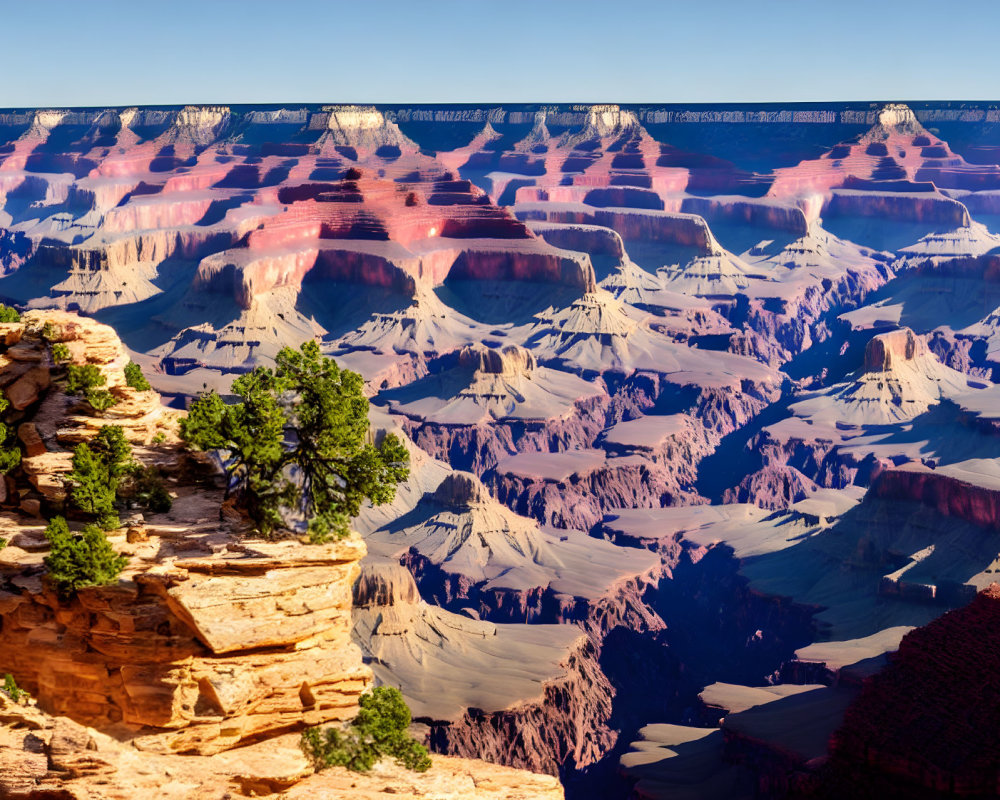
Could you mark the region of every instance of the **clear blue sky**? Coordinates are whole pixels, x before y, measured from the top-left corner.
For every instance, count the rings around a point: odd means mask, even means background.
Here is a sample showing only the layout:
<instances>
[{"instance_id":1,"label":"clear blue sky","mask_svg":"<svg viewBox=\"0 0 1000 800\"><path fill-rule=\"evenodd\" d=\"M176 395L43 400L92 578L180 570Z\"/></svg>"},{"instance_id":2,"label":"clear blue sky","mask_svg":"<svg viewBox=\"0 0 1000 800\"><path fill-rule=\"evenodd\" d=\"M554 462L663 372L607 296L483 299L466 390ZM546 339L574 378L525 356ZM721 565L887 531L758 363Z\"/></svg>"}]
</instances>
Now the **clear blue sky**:
<instances>
[{"instance_id":1,"label":"clear blue sky","mask_svg":"<svg viewBox=\"0 0 1000 800\"><path fill-rule=\"evenodd\" d=\"M649 0L249 0L0 0L0 107L207 103L377 102L382 103L615 101L660 103L899 99L1000 99L999 0Z\"/></svg>"}]
</instances>

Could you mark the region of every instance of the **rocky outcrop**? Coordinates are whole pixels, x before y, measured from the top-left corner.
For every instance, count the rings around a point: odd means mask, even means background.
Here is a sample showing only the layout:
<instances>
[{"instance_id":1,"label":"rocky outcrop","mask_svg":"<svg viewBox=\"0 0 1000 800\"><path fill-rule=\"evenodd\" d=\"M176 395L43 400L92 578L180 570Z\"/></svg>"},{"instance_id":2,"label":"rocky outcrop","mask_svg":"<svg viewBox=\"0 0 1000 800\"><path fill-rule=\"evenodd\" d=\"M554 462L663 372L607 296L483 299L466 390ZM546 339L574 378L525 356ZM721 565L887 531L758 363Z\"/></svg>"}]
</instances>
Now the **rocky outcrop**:
<instances>
[{"instance_id":1,"label":"rocky outcrop","mask_svg":"<svg viewBox=\"0 0 1000 800\"><path fill-rule=\"evenodd\" d=\"M867 682L832 739L832 757L818 780L802 797L874 796L927 798L988 796L995 793L1000 776L995 729L988 723L997 713L995 682L998 674L996 632L1000 623L1000 589L994 584L967 605L905 635L888 667Z\"/></svg>"},{"instance_id":2,"label":"rocky outcrop","mask_svg":"<svg viewBox=\"0 0 1000 800\"><path fill-rule=\"evenodd\" d=\"M583 769L600 761L614 744L617 735L610 727L614 690L600 666L597 649L588 641L579 652L570 657L565 678L543 686L543 702L490 714L471 708L459 721L432 729L431 744L435 750L456 755L471 755L498 763L511 764L534 771L560 775L573 769Z\"/></svg>"},{"instance_id":3,"label":"rocky outcrop","mask_svg":"<svg viewBox=\"0 0 1000 800\"><path fill-rule=\"evenodd\" d=\"M380 398L395 412L407 416L403 426L418 446L433 456L447 460L455 468L472 470L480 475L494 468L503 457L521 451L555 451L590 445L603 428L609 401L601 387L578 377L537 365L533 353L516 345L493 349L482 345L468 345L456 353L443 357L429 365L433 374L400 390L383 392Z\"/></svg>"},{"instance_id":4,"label":"rocky outcrop","mask_svg":"<svg viewBox=\"0 0 1000 800\"><path fill-rule=\"evenodd\" d=\"M12 407L19 442L24 450L19 472L26 480L25 495L20 499L49 507L58 507L66 496L62 477L71 470L72 447L94 436L102 425L119 425L133 446L148 446L157 436L164 444L177 442L177 412L163 406L157 392L136 390L127 385L124 370L130 359L113 328L77 315L59 311L32 311L25 314L20 322L3 324L6 345L0 345L0 385ZM84 399L67 394L60 378L62 369L52 361L49 344L61 344L66 347L72 363L96 367L116 403L98 416ZM164 450L157 458L169 460L173 457ZM16 473L7 479L14 481Z\"/></svg>"},{"instance_id":5,"label":"rocky outcrop","mask_svg":"<svg viewBox=\"0 0 1000 800\"><path fill-rule=\"evenodd\" d=\"M371 550L406 565L412 571L424 597L454 611L471 610L476 617L496 622L564 623L570 621L587 622L605 602L614 602L625 586L638 586L621 606L631 608L644 586L655 582L658 560L639 550L622 549L590 537L578 530L554 530L541 526L533 519L515 514L492 497L480 481L470 473L454 472L446 476L433 493L423 497L412 512L368 535ZM643 628L641 605L634 621Z\"/></svg>"},{"instance_id":6,"label":"rocky outcrop","mask_svg":"<svg viewBox=\"0 0 1000 800\"><path fill-rule=\"evenodd\" d=\"M43 553L29 534L6 529L12 544L3 550L0 566L5 578L0 635L0 661L37 700L43 709L97 728L129 730L138 747L157 751L210 753L306 725L349 718L355 713L358 696L371 684L371 675L350 639L351 588L365 549L356 537L335 545L305 547L297 543L239 542L216 524L170 530L171 526L147 525L143 542L129 545L124 531L111 536L112 544L131 559L118 585L82 590L70 600L59 597L38 578Z\"/></svg>"},{"instance_id":7,"label":"rocky outcrop","mask_svg":"<svg viewBox=\"0 0 1000 800\"><path fill-rule=\"evenodd\" d=\"M751 502L763 508L776 509L784 508L806 497L818 488L816 484L796 469L785 465L777 465L764 468L744 478L738 487L726 490L723 496L723 503L744 503Z\"/></svg>"},{"instance_id":8,"label":"rocky outcrop","mask_svg":"<svg viewBox=\"0 0 1000 800\"><path fill-rule=\"evenodd\" d=\"M555 775L598 761L615 741L608 723L615 691L598 664L598 651L581 629L573 625L497 624L449 612L423 602L408 571L397 565L367 564L355 591L356 639L368 655L376 673L385 684L401 684L416 718L430 725L430 742L435 751L474 757Z\"/></svg>"},{"instance_id":9,"label":"rocky outcrop","mask_svg":"<svg viewBox=\"0 0 1000 800\"><path fill-rule=\"evenodd\" d=\"M430 797L482 800L560 800L564 794L556 779L483 762L435 755L431 771L416 774L386 761L377 765L370 774L358 774L337 766L316 774L300 748L297 735L289 734L213 756L137 753L129 745L61 717L48 716L33 705L16 704L0 696L0 797L4 800L44 800L55 797L71 800L137 800L155 795L169 800L216 800L221 797L281 796L286 798L335 797L370 800L388 795L411 800Z\"/></svg>"},{"instance_id":10,"label":"rocky outcrop","mask_svg":"<svg viewBox=\"0 0 1000 800\"><path fill-rule=\"evenodd\" d=\"M988 472L977 474L975 461L960 465L931 469L919 464L908 464L898 468L881 469L872 485L871 492L876 496L890 499L913 500L935 509L943 515L957 518L988 529L1000 529L1000 487Z\"/></svg>"},{"instance_id":11,"label":"rocky outcrop","mask_svg":"<svg viewBox=\"0 0 1000 800\"><path fill-rule=\"evenodd\" d=\"M221 504L221 496L213 490L177 484L176 413L162 408L158 394L126 386L127 353L111 328L62 312L30 312L18 323L6 324L1 383L15 413L22 414L16 429L26 452L20 470L6 479L15 487L21 474L41 497L32 503L32 490L18 491L21 507L36 513L61 510L74 444L91 440L103 424L120 425L141 463L172 466L178 497L172 511L111 534L112 546L129 557L129 564L116 585L83 589L71 597L59 596L44 579L43 559L47 545L36 526L26 527L12 516L4 519L4 538L11 544L0 551L0 664L34 695L43 709L100 728L125 730L140 748L207 754L306 725L349 718L372 678L350 640L351 587L366 549L357 535L333 545L305 547L296 542L264 542L244 538L239 519L209 523ZM96 367L117 403L103 413L67 393L57 365L53 364L48 342L63 344L72 361Z\"/></svg>"}]
</instances>

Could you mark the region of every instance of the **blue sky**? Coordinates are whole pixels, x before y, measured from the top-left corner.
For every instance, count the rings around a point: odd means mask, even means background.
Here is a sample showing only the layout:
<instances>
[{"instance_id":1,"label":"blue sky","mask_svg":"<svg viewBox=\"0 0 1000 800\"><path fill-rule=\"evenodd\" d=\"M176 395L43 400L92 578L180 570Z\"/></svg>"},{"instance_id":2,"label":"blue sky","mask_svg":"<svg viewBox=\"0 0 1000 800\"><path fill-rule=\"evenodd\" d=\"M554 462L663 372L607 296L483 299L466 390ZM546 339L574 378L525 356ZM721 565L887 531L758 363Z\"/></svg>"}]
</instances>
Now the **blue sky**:
<instances>
[{"instance_id":1,"label":"blue sky","mask_svg":"<svg viewBox=\"0 0 1000 800\"><path fill-rule=\"evenodd\" d=\"M0 107L208 103L371 102L375 103L460 102L774 102L847 100L1000 99L1000 62L995 43L1000 23L998 0L698 0L689 3L670 0L395 0L267 0L0 0Z\"/></svg>"}]
</instances>

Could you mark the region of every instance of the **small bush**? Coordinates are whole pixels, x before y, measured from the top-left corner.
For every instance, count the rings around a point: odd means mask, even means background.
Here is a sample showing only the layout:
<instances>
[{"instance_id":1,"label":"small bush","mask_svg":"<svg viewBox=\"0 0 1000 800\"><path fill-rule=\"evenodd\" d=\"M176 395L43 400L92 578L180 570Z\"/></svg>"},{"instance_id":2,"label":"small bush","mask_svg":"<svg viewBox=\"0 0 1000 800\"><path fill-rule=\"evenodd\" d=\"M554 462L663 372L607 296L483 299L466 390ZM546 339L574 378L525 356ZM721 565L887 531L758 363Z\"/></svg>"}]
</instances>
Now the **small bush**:
<instances>
[{"instance_id":1,"label":"small bush","mask_svg":"<svg viewBox=\"0 0 1000 800\"><path fill-rule=\"evenodd\" d=\"M103 412L114 406L117 402L114 397L109 391L102 389L87 389L84 394L86 399L93 409L99 412Z\"/></svg>"},{"instance_id":2,"label":"small bush","mask_svg":"<svg viewBox=\"0 0 1000 800\"><path fill-rule=\"evenodd\" d=\"M20 322L21 316L17 310L4 304L0 304L0 323L13 323Z\"/></svg>"},{"instance_id":3,"label":"small bush","mask_svg":"<svg viewBox=\"0 0 1000 800\"><path fill-rule=\"evenodd\" d=\"M67 345L63 343L57 343L52 345L51 352L53 362L59 364L67 362L71 359L70 351Z\"/></svg>"},{"instance_id":4,"label":"small bush","mask_svg":"<svg viewBox=\"0 0 1000 800\"><path fill-rule=\"evenodd\" d=\"M144 467L138 464L133 464L129 474L120 487L119 494L129 506L138 505L154 513L166 513L172 509L172 499L163 483L161 476L156 467Z\"/></svg>"},{"instance_id":5,"label":"small bush","mask_svg":"<svg viewBox=\"0 0 1000 800\"><path fill-rule=\"evenodd\" d=\"M164 431L160 431L151 439L151 444L158 445L165 443L166 439L166 435Z\"/></svg>"},{"instance_id":6,"label":"small bush","mask_svg":"<svg viewBox=\"0 0 1000 800\"><path fill-rule=\"evenodd\" d=\"M41 329L41 337L48 342L54 342L60 339L62 334L61 329L54 325L51 321L47 321Z\"/></svg>"},{"instance_id":7,"label":"small bush","mask_svg":"<svg viewBox=\"0 0 1000 800\"><path fill-rule=\"evenodd\" d=\"M67 369L67 381L66 390L68 394L80 395L88 390L105 385L107 379L95 365L70 365Z\"/></svg>"},{"instance_id":8,"label":"small bush","mask_svg":"<svg viewBox=\"0 0 1000 800\"><path fill-rule=\"evenodd\" d=\"M110 585L116 583L119 575L127 563L128 558L115 552L103 531L95 525L86 525L81 534L72 534L64 518L57 517L49 522L44 534L51 544L50 554L43 560L50 579L63 596L71 595L83 587Z\"/></svg>"},{"instance_id":9,"label":"small bush","mask_svg":"<svg viewBox=\"0 0 1000 800\"><path fill-rule=\"evenodd\" d=\"M302 749L318 771L331 766L343 766L354 771L368 771L381 757L393 757L398 764L415 771L423 772L430 768L431 761L426 748L407 734L411 714L399 690L392 687L377 687L371 693L360 697L360 712L345 730L310 728L303 732L301 740Z\"/></svg>"},{"instance_id":10,"label":"small bush","mask_svg":"<svg viewBox=\"0 0 1000 800\"><path fill-rule=\"evenodd\" d=\"M72 485L70 492L71 503L77 509L96 518L97 523L107 531L120 526L115 506L120 478L130 469L131 450L119 426L104 426L91 443L81 443L75 447L72 462L72 470L67 476Z\"/></svg>"},{"instance_id":11,"label":"small bush","mask_svg":"<svg viewBox=\"0 0 1000 800\"><path fill-rule=\"evenodd\" d=\"M131 360L126 366L124 370L127 385L132 388L138 391L147 391L152 388L148 381L143 374L140 366Z\"/></svg>"},{"instance_id":12,"label":"small bush","mask_svg":"<svg viewBox=\"0 0 1000 800\"><path fill-rule=\"evenodd\" d=\"M0 420L0 473L7 474L21 463L21 454L16 435L16 427ZM9 401L0 395L0 415L4 414L10 407Z\"/></svg>"},{"instance_id":13,"label":"small bush","mask_svg":"<svg viewBox=\"0 0 1000 800\"><path fill-rule=\"evenodd\" d=\"M96 518L98 524L107 531L120 526L115 505L120 501L131 507L137 505L156 513L164 513L172 508L172 499L163 484L159 471L154 467L145 467L132 460L132 449L120 425L104 425L90 442L78 444L74 450L73 469L68 476L72 485L70 499L73 507Z\"/></svg>"},{"instance_id":14,"label":"small bush","mask_svg":"<svg viewBox=\"0 0 1000 800\"><path fill-rule=\"evenodd\" d=\"M10 673L5 673L2 690L12 701L19 704L28 698L29 694L18 686L14 678Z\"/></svg>"}]
</instances>

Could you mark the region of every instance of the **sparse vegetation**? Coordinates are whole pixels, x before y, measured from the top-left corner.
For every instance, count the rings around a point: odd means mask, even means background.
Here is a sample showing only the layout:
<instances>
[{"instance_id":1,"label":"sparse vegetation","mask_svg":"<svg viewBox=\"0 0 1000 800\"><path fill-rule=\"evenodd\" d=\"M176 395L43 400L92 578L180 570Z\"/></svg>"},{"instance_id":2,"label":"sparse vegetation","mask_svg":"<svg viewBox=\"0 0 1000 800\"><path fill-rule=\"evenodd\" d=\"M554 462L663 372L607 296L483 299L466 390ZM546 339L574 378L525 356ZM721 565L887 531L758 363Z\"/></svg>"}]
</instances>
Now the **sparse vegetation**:
<instances>
[{"instance_id":1,"label":"sparse vegetation","mask_svg":"<svg viewBox=\"0 0 1000 800\"><path fill-rule=\"evenodd\" d=\"M21 458L21 452L17 443L16 431L14 427L0 421L0 473L7 474L20 464ZM10 408L10 402L0 394L0 418Z\"/></svg>"},{"instance_id":2,"label":"sparse vegetation","mask_svg":"<svg viewBox=\"0 0 1000 800\"><path fill-rule=\"evenodd\" d=\"M57 364L61 364L67 362L71 359L71 354L67 345L63 343L56 343L51 346L52 361Z\"/></svg>"},{"instance_id":3,"label":"sparse vegetation","mask_svg":"<svg viewBox=\"0 0 1000 800\"><path fill-rule=\"evenodd\" d=\"M85 398L96 411L103 412L114 406L117 402L113 396L109 391L102 389L88 389L84 394Z\"/></svg>"},{"instance_id":4,"label":"sparse vegetation","mask_svg":"<svg viewBox=\"0 0 1000 800\"><path fill-rule=\"evenodd\" d=\"M56 342L61 336L61 329L57 328L51 321L46 321L41 330L41 337L48 342Z\"/></svg>"},{"instance_id":5,"label":"sparse vegetation","mask_svg":"<svg viewBox=\"0 0 1000 800\"><path fill-rule=\"evenodd\" d=\"M75 446L73 458L73 470L67 475L71 483L70 500L74 508L95 518L98 525L106 530L112 530L120 526L116 505L121 502L131 507L137 505L156 513L168 512L172 506L172 499L164 486L158 470L154 467L145 467L133 460L131 446L125 437L123 428L116 425L104 425L91 441Z\"/></svg>"},{"instance_id":6,"label":"sparse vegetation","mask_svg":"<svg viewBox=\"0 0 1000 800\"><path fill-rule=\"evenodd\" d=\"M163 431L159 431L151 440L151 444L158 445L165 443L166 439L166 433Z\"/></svg>"},{"instance_id":7,"label":"sparse vegetation","mask_svg":"<svg viewBox=\"0 0 1000 800\"><path fill-rule=\"evenodd\" d=\"M106 385L106 378L96 366L88 364L86 365L70 365L67 369L67 379L66 390L68 394L80 395L88 390Z\"/></svg>"},{"instance_id":8,"label":"sparse vegetation","mask_svg":"<svg viewBox=\"0 0 1000 800\"><path fill-rule=\"evenodd\" d=\"M0 323L13 323L20 322L21 316L17 310L4 304L0 304Z\"/></svg>"},{"instance_id":9,"label":"sparse vegetation","mask_svg":"<svg viewBox=\"0 0 1000 800\"><path fill-rule=\"evenodd\" d=\"M133 464L133 468L122 481L118 491L119 498L123 499L128 506L138 505L154 513L164 513L172 509L172 499L165 486L158 469L152 466L144 467L138 464Z\"/></svg>"},{"instance_id":10,"label":"sparse vegetation","mask_svg":"<svg viewBox=\"0 0 1000 800\"><path fill-rule=\"evenodd\" d=\"M72 470L67 476L72 485L69 495L73 507L84 513L96 517L97 524L106 530L116 529L120 524L115 507L118 480L111 476L108 466L104 459L93 451L87 443L81 443L75 447L72 462Z\"/></svg>"},{"instance_id":11,"label":"sparse vegetation","mask_svg":"<svg viewBox=\"0 0 1000 800\"><path fill-rule=\"evenodd\" d=\"M303 732L300 745L318 770L333 766L342 766L354 771L367 771L383 757L392 757L399 764L414 771L423 772L430 768L431 761L426 748L407 734L411 714L399 690L392 687L377 687L372 692L361 697L359 714L344 730L333 727L323 730L314 727Z\"/></svg>"},{"instance_id":12,"label":"sparse vegetation","mask_svg":"<svg viewBox=\"0 0 1000 800\"><path fill-rule=\"evenodd\" d=\"M140 366L131 360L126 366L124 370L127 385L132 388L138 391L147 391L152 388L142 372Z\"/></svg>"},{"instance_id":13,"label":"sparse vegetation","mask_svg":"<svg viewBox=\"0 0 1000 800\"><path fill-rule=\"evenodd\" d=\"M110 392L102 388L106 382L106 378L95 365L72 365L67 366L67 379L66 390L68 394L82 395L96 411L101 412L105 411L116 404L116 400Z\"/></svg>"},{"instance_id":14,"label":"sparse vegetation","mask_svg":"<svg viewBox=\"0 0 1000 800\"><path fill-rule=\"evenodd\" d=\"M44 560L49 578L63 596L68 596L85 587L116 584L119 574L127 563L127 558L115 552L107 538L105 532L95 525L86 525L81 533L75 534L71 533L64 517L56 517L48 523L45 534L51 545L50 553Z\"/></svg>"},{"instance_id":15,"label":"sparse vegetation","mask_svg":"<svg viewBox=\"0 0 1000 800\"><path fill-rule=\"evenodd\" d=\"M131 460L131 449L120 426L103 426L91 443L81 443L75 447L72 463L73 468L67 477L73 485L69 495L73 506L86 514L94 516L98 525L106 530L116 529L120 524L115 506L120 479L134 469Z\"/></svg>"},{"instance_id":16,"label":"sparse vegetation","mask_svg":"<svg viewBox=\"0 0 1000 800\"><path fill-rule=\"evenodd\" d=\"M228 406L214 391L204 395L191 405L188 417L181 422L181 435L189 445L199 450L226 449L231 454L226 466L237 487L238 501L265 536L284 526L288 514L302 513L308 521L310 540L317 543L345 536L365 499L377 505L392 501L397 483L408 478L409 453L398 437L389 433L377 447L369 437L368 406L360 374L340 369L333 360L323 357L316 342L308 341L298 351L285 347L277 354L275 370L260 367L234 381L231 389L242 401Z\"/></svg>"},{"instance_id":17,"label":"sparse vegetation","mask_svg":"<svg viewBox=\"0 0 1000 800\"><path fill-rule=\"evenodd\" d=\"M29 694L18 686L14 678L10 673L5 673L2 691L15 703L20 704L29 697Z\"/></svg>"}]
</instances>

